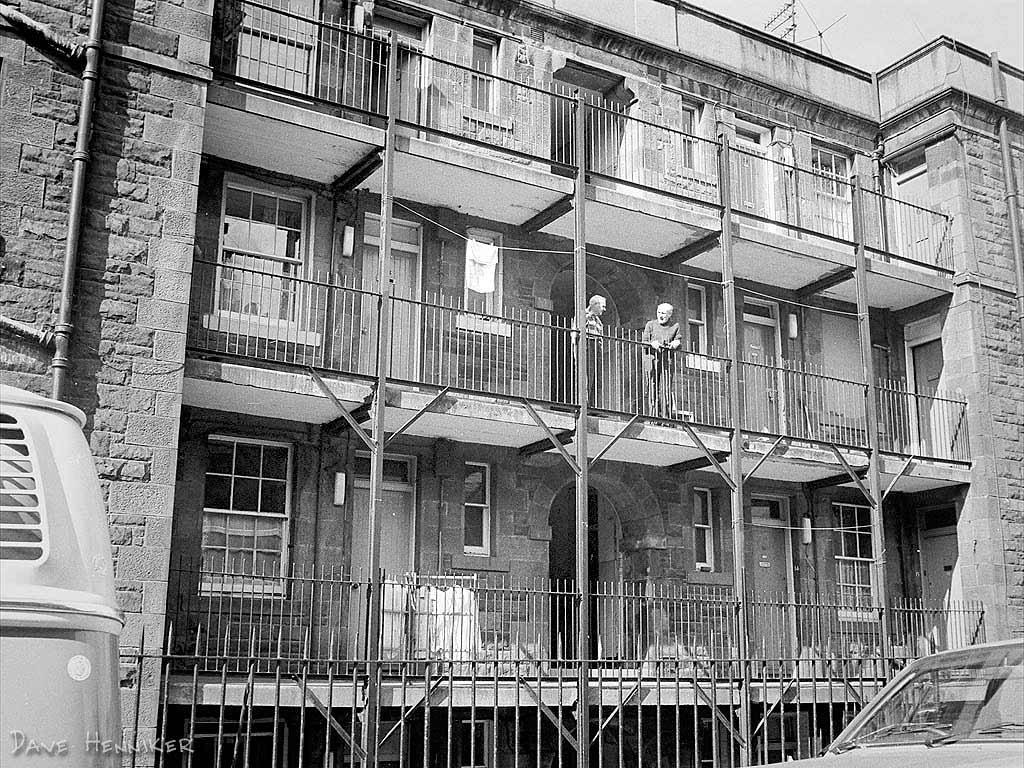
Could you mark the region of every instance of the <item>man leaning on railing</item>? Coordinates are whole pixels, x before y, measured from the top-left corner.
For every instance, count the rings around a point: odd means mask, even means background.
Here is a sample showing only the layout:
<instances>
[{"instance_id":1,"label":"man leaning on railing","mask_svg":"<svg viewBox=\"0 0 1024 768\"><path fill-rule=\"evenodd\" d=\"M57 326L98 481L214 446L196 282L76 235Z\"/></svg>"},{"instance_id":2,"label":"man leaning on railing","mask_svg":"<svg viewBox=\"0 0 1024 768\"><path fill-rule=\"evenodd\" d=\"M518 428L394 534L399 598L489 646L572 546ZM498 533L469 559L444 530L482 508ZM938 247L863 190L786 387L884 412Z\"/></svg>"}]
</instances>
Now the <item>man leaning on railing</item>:
<instances>
[{"instance_id":1,"label":"man leaning on railing","mask_svg":"<svg viewBox=\"0 0 1024 768\"><path fill-rule=\"evenodd\" d=\"M670 355L682 346L679 324L672 321L674 307L668 303L658 304L656 318L647 322L642 334L643 350L643 361L649 410L653 415L670 416L673 408L674 366Z\"/></svg>"}]
</instances>

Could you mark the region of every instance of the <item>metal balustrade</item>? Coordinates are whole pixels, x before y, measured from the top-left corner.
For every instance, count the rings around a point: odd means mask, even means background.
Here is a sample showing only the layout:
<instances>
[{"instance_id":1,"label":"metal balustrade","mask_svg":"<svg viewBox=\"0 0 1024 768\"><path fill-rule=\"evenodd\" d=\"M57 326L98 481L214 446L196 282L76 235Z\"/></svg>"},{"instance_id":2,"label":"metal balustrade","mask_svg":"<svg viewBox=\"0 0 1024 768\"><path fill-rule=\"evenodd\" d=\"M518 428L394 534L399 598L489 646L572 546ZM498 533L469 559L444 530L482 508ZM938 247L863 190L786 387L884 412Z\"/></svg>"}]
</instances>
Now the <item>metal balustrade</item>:
<instances>
[{"instance_id":1,"label":"metal balustrade","mask_svg":"<svg viewBox=\"0 0 1024 768\"><path fill-rule=\"evenodd\" d=\"M228 659L259 662L257 671L268 672L267 661L365 663L369 581L363 574L338 568L293 564L284 574L235 564L213 569L181 558L171 569L168 610L174 629L170 652L199 656L219 664ZM381 602L380 661L456 666L486 664L486 675L508 675L505 663L531 666L545 674L577 657L578 596L573 582L544 578L516 578L494 573L408 573L384 575ZM748 650L750 659L790 659L825 665L837 659L879 660L890 655L905 660L936 651L968 646L984 640L982 604L952 601L936 606L920 600L897 599L887 608L849 603L831 595L801 596L754 594L748 598ZM729 587L647 582L594 582L590 585L589 662L632 662L635 675L651 676L657 662L698 663L737 657L740 604ZM882 610L889 611L892 648L886 651L881 634ZM799 667L791 665L776 674L795 674Z\"/></svg>"},{"instance_id":2,"label":"metal balustrade","mask_svg":"<svg viewBox=\"0 0 1024 768\"><path fill-rule=\"evenodd\" d=\"M881 380L878 387L879 412L878 423L880 449L888 452L969 463L971 457L968 432L967 403L963 397L944 396L934 392L917 393L910 390L907 382L900 380Z\"/></svg>"},{"instance_id":3,"label":"metal balustrade","mask_svg":"<svg viewBox=\"0 0 1024 768\"><path fill-rule=\"evenodd\" d=\"M297 276L297 265L260 259L271 272L250 268L253 258L227 251L218 262L196 261L193 270L188 340L190 349L367 376L376 373L376 340L380 295L352 282L334 282ZM575 404L575 333L566 319L532 309L508 307L498 314L467 309L462 300L429 292L420 298L391 297L389 379L490 395L567 405ZM603 337L588 339L589 405L596 410L725 428L731 427L728 405L728 361L718 351L652 350L638 330L608 326ZM867 446L865 384L829 376L818 366L787 361L739 363L744 430L855 447ZM965 462L970 460L965 400L910 391L904 381L879 381L878 427L882 451Z\"/></svg>"},{"instance_id":4,"label":"metal balustrade","mask_svg":"<svg viewBox=\"0 0 1024 768\"><path fill-rule=\"evenodd\" d=\"M371 376L376 372L376 338L380 296L353 282L334 282L297 276L294 265L262 259L257 260L278 269L274 273L241 266L254 260L226 251L219 262L195 261L193 266L188 333L188 344L191 349Z\"/></svg>"},{"instance_id":5,"label":"metal balustrade","mask_svg":"<svg viewBox=\"0 0 1024 768\"><path fill-rule=\"evenodd\" d=\"M497 73L480 72L467 65L427 54L402 41L396 54L398 73L388 73L390 43L382 37L356 31L329 19L316 19L295 10L285 11L254 0L220 0L212 61L218 73L241 81L314 99L371 117L384 117L390 84L398 88L398 119L403 127L438 141L467 144L567 173L583 162L594 181L670 194L705 205L720 205L718 185L719 144L644 115L642 105L624 106L613 101L589 99L583 102L584 158L576 158L577 96L568 86L555 82L535 83ZM758 228L841 248L853 242L853 187L849 180L824 170L799 167L793 160L770 157L768 149L745 143L730 148L733 211ZM951 218L939 211L863 189L864 239L873 258L896 258L946 270L952 269Z\"/></svg>"}]
</instances>

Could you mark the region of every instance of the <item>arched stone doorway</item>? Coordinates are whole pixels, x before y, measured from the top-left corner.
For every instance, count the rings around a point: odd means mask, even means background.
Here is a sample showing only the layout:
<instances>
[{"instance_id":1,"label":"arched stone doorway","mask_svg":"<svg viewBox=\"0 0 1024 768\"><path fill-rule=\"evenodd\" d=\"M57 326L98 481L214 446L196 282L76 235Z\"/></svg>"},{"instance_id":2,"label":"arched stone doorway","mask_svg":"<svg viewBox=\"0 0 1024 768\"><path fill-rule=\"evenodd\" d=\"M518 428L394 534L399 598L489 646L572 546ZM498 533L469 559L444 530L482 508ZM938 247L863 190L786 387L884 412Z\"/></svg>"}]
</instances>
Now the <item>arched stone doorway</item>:
<instances>
[{"instance_id":1,"label":"arched stone doorway","mask_svg":"<svg viewBox=\"0 0 1024 768\"><path fill-rule=\"evenodd\" d=\"M622 605L610 594L618 592L622 577L622 529L619 513L612 498L598 488L592 487L588 490L588 590L590 594L590 658L616 658L620 656ZM576 625L571 607L576 583L576 566L575 485L569 482L556 493L551 505L548 522L551 530L549 549L549 576L554 594L552 600L551 649L559 658L570 659L575 658Z\"/></svg>"}]
</instances>

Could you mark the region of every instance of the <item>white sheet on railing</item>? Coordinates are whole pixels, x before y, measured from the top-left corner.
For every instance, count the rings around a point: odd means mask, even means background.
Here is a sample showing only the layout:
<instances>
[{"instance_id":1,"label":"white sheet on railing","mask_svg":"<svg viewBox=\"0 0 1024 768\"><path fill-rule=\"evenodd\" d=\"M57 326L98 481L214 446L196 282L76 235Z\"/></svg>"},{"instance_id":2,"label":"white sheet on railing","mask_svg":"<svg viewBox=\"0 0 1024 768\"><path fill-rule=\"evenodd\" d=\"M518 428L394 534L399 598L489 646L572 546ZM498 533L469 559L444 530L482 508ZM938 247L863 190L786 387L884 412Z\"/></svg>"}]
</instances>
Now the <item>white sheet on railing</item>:
<instances>
[{"instance_id":1,"label":"white sheet on railing","mask_svg":"<svg viewBox=\"0 0 1024 768\"><path fill-rule=\"evenodd\" d=\"M480 647L480 629L476 595L472 589L462 586L444 586L422 585L413 590L413 635L415 652L418 656L427 658L466 661L475 659Z\"/></svg>"}]
</instances>

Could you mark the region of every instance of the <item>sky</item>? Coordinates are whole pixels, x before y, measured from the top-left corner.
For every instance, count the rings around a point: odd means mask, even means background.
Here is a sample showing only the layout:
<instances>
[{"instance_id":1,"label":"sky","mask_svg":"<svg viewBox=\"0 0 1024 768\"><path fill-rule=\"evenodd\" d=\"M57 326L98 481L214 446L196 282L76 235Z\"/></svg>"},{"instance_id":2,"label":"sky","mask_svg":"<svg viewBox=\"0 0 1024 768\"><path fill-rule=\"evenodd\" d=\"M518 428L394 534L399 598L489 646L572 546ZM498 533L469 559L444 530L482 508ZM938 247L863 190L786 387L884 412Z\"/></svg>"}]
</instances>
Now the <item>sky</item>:
<instances>
[{"instance_id":1,"label":"sky","mask_svg":"<svg viewBox=\"0 0 1024 768\"><path fill-rule=\"evenodd\" d=\"M796 0L797 18L797 41L806 47L867 71L876 71L894 62L926 42L945 35L986 52L999 51L1001 61L1024 68L1024 0L845 0ZM785 4L787 0L689 0L695 4L759 29ZM819 46L818 29L823 30L824 45Z\"/></svg>"}]
</instances>

